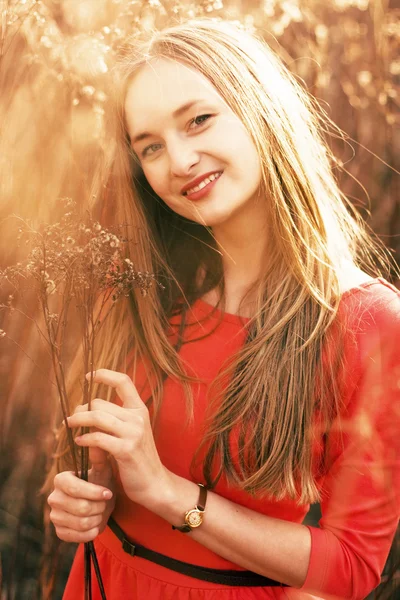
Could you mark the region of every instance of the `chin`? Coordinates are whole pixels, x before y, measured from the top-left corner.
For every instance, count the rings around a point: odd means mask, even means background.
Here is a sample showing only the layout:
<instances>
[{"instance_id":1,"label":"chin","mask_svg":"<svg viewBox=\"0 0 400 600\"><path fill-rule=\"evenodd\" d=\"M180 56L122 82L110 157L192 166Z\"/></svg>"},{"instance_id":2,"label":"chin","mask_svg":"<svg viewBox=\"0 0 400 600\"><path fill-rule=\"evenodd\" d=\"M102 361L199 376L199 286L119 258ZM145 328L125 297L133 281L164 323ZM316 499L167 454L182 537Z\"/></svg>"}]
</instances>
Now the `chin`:
<instances>
[{"instance_id":1,"label":"chin","mask_svg":"<svg viewBox=\"0 0 400 600\"><path fill-rule=\"evenodd\" d=\"M224 210L207 210L201 211L201 216L204 220L203 224L209 227L218 226L223 225L229 222L235 214L237 212L231 208L230 210L226 210L226 206ZM196 221L200 222L200 220L196 217Z\"/></svg>"},{"instance_id":2,"label":"chin","mask_svg":"<svg viewBox=\"0 0 400 600\"><path fill-rule=\"evenodd\" d=\"M218 200L213 200L212 203L215 206L211 206L211 202L208 206L203 202L199 202L197 203L193 202L192 207L187 208L187 206L183 207L181 205L170 203L169 206L172 210L181 216L194 222L207 227L219 226L229 221L236 211L231 208L218 206Z\"/></svg>"}]
</instances>

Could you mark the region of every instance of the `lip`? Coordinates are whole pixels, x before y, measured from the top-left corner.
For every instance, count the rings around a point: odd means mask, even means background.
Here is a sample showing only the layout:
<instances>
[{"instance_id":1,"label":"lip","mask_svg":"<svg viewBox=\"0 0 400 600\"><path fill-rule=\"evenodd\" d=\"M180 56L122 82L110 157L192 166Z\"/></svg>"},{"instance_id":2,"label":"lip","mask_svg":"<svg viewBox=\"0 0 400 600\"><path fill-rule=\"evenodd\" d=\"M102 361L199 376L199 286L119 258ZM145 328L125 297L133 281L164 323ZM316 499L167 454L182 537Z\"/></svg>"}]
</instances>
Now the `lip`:
<instances>
[{"instance_id":1,"label":"lip","mask_svg":"<svg viewBox=\"0 0 400 600\"><path fill-rule=\"evenodd\" d=\"M213 171L208 172L199 176L191 181L189 183L182 187L181 191L181 195L182 194L191 188L194 187L199 184L205 179L211 175L218 173L222 173L222 171L216 170L218 171L213 170Z\"/></svg>"},{"instance_id":2,"label":"lip","mask_svg":"<svg viewBox=\"0 0 400 600\"><path fill-rule=\"evenodd\" d=\"M190 201L195 202L199 201L208 196L213 188L218 182L221 178L222 174L222 172L220 176L209 183L203 188L196 192L193 192L184 196L184 198Z\"/></svg>"}]
</instances>

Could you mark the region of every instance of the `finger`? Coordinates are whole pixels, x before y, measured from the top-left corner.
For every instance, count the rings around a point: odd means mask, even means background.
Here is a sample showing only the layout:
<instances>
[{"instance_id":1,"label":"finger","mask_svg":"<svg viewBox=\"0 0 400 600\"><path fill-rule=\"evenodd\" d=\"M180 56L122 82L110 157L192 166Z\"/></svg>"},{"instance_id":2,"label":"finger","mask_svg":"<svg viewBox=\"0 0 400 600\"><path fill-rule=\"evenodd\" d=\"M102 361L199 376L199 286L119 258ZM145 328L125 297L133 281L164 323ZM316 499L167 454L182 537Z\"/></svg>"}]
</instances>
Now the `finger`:
<instances>
[{"instance_id":1,"label":"finger","mask_svg":"<svg viewBox=\"0 0 400 600\"><path fill-rule=\"evenodd\" d=\"M48 504L53 508L62 510L72 515L80 517L86 517L98 515L102 515L106 508L107 504L105 501L92 501L84 499L71 498L60 490L55 490L48 498Z\"/></svg>"},{"instance_id":2,"label":"finger","mask_svg":"<svg viewBox=\"0 0 400 600\"><path fill-rule=\"evenodd\" d=\"M114 435L121 438L126 432L126 425L121 419L107 412L99 410L89 410L91 411L79 412L67 418L69 426L74 428L81 427L89 427L98 429Z\"/></svg>"},{"instance_id":3,"label":"finger","mask_svg":"<svg viewBox=\"0 0 400 600\"><path fill-rule=\"evenodd\" d=\"M74 530L80 532L86 532L96 527L100 526L103 520L103 515L98 515L79 517L71 514L61 509L53 508L50 513L50 519L56 527L61 527Z\"/></svg>"},{"instance_id":4,"label":"finger","mask_svg":"<svg viewBox=\"0 0 400 600\"><path fill-rule=\"evenodd\" d=\"M101 484L103 480L106 485L106 481L105 477L110 477L113 472L108 453L103 450L99 448L94 447L89 449L89 461L91 465L91 470L95 475L95 483ZM94 481L90 476L90 471L89 474L89 481Z\"/></svg>"},{"instance_id":5,"label":"finger","mask_svg":"<svg viewBox=\"0 0 400 600\"><path fill-rule=\"evenodd\" d=\"M62 540L67 542L74 543L85 543L94 540L98 536L100 531L98 526L94 528L89 531L83 532L78 532L72 529L61 527L55 527L57 536Z\"/></svg>"},{"instance_id":6,"label":"finger","mask_svg":"<svg viewBox=\"0 0 400 600\"><path fill-rule=\"evenodd\" d=\"M75 441L79 446L90 447L98 447L112 455L118 460L122 460L125 458L131 458L135 449L135 436L132 431L130 433L132 437L128 439L121 439L100 431L95 431L95 432L84 434L85 435L75 437Z\"/></svg>"},{"instance_id":7,"label":"finger","mask_svg":"<svg viewBox=\"0 0 400 600\"><path fill-rule=\"evenodd\" d=\"M129 376L123 373L118 372L106 369L99 369L94 372L93 379L94 383L102 383L115 389L125 408L143 408L145 406L139 395L135 386ZM90 378L91 374L87 373L86 378Z\"/></svg>"},{"instance_id":8,"label":"finger","mask_svg":"<svg viewBox=\"0 0 400 600\"><path fill-rule=\"evenodd\" d=\"M55 491L59 490L68 496L74 498L83 499L91 501L101 501L105 499L110 499L112 496L112 492L108 488L89 482L83 480L75 476L75 474L71 472L62 472L55 476L54 481Z\"/></svg>"},{"instance_id":9,"label":"finger","mask_svg":"<svg viewBox=\"0 0 400 600\"><path fill-rule=\"evenodd\" d=\"M126 410L121 406L112 402L107 401L97 398L91 401L90 410L101 410L105 412L109 413L122 420L126 419ZM77 406L74 411L74 414L79 413L85 412L89 410L89 406L87 403L82 405Z\"/></svg>"}]
</instances>

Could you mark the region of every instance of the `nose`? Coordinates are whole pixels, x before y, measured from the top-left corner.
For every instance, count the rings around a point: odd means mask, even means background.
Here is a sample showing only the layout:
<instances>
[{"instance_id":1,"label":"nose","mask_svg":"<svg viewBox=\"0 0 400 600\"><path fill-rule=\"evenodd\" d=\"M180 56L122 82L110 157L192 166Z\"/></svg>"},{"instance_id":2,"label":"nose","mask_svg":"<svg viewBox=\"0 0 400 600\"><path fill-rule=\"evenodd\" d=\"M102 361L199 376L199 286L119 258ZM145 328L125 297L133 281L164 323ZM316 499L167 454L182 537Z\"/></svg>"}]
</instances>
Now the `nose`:
<instances>
[{"instance_id":1,"label":"nose","mask_svg":"<svg viewBox=\"0 0 400 600\"><path fill-rule=\"evenodd\" d=\"M168 144L168 153L170 164L170 172L172 176L179 177L186 177L191 174L192 169L199 161L200 157L199 153L188 140L176 140L176 139Z\"/></svg>"}]
</instances>

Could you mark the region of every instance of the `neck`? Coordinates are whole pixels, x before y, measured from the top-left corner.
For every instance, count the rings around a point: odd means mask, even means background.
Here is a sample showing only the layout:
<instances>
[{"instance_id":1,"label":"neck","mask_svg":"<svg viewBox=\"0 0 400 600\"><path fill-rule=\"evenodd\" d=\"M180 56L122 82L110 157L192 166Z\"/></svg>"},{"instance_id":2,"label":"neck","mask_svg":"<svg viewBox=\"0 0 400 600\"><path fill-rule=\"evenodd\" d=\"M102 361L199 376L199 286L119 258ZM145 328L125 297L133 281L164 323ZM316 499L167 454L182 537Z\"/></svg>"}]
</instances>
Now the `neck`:
<instances>
[{"instance_id":1,"label":"neck","mask_svg":"<svg viewBox=\"0 0 400 600\"><path fill-rule=\"evenodd\" d=\"M267 253L267 225L265 221L265 209L260 201L253 203L252 210L247 210L245 214L238 215L220 225L213 227L213 233L222 255L224 274L227 312L237 312L240 302L250 287L259 277L265 264Z\"/></svg>"}]
</instances>

